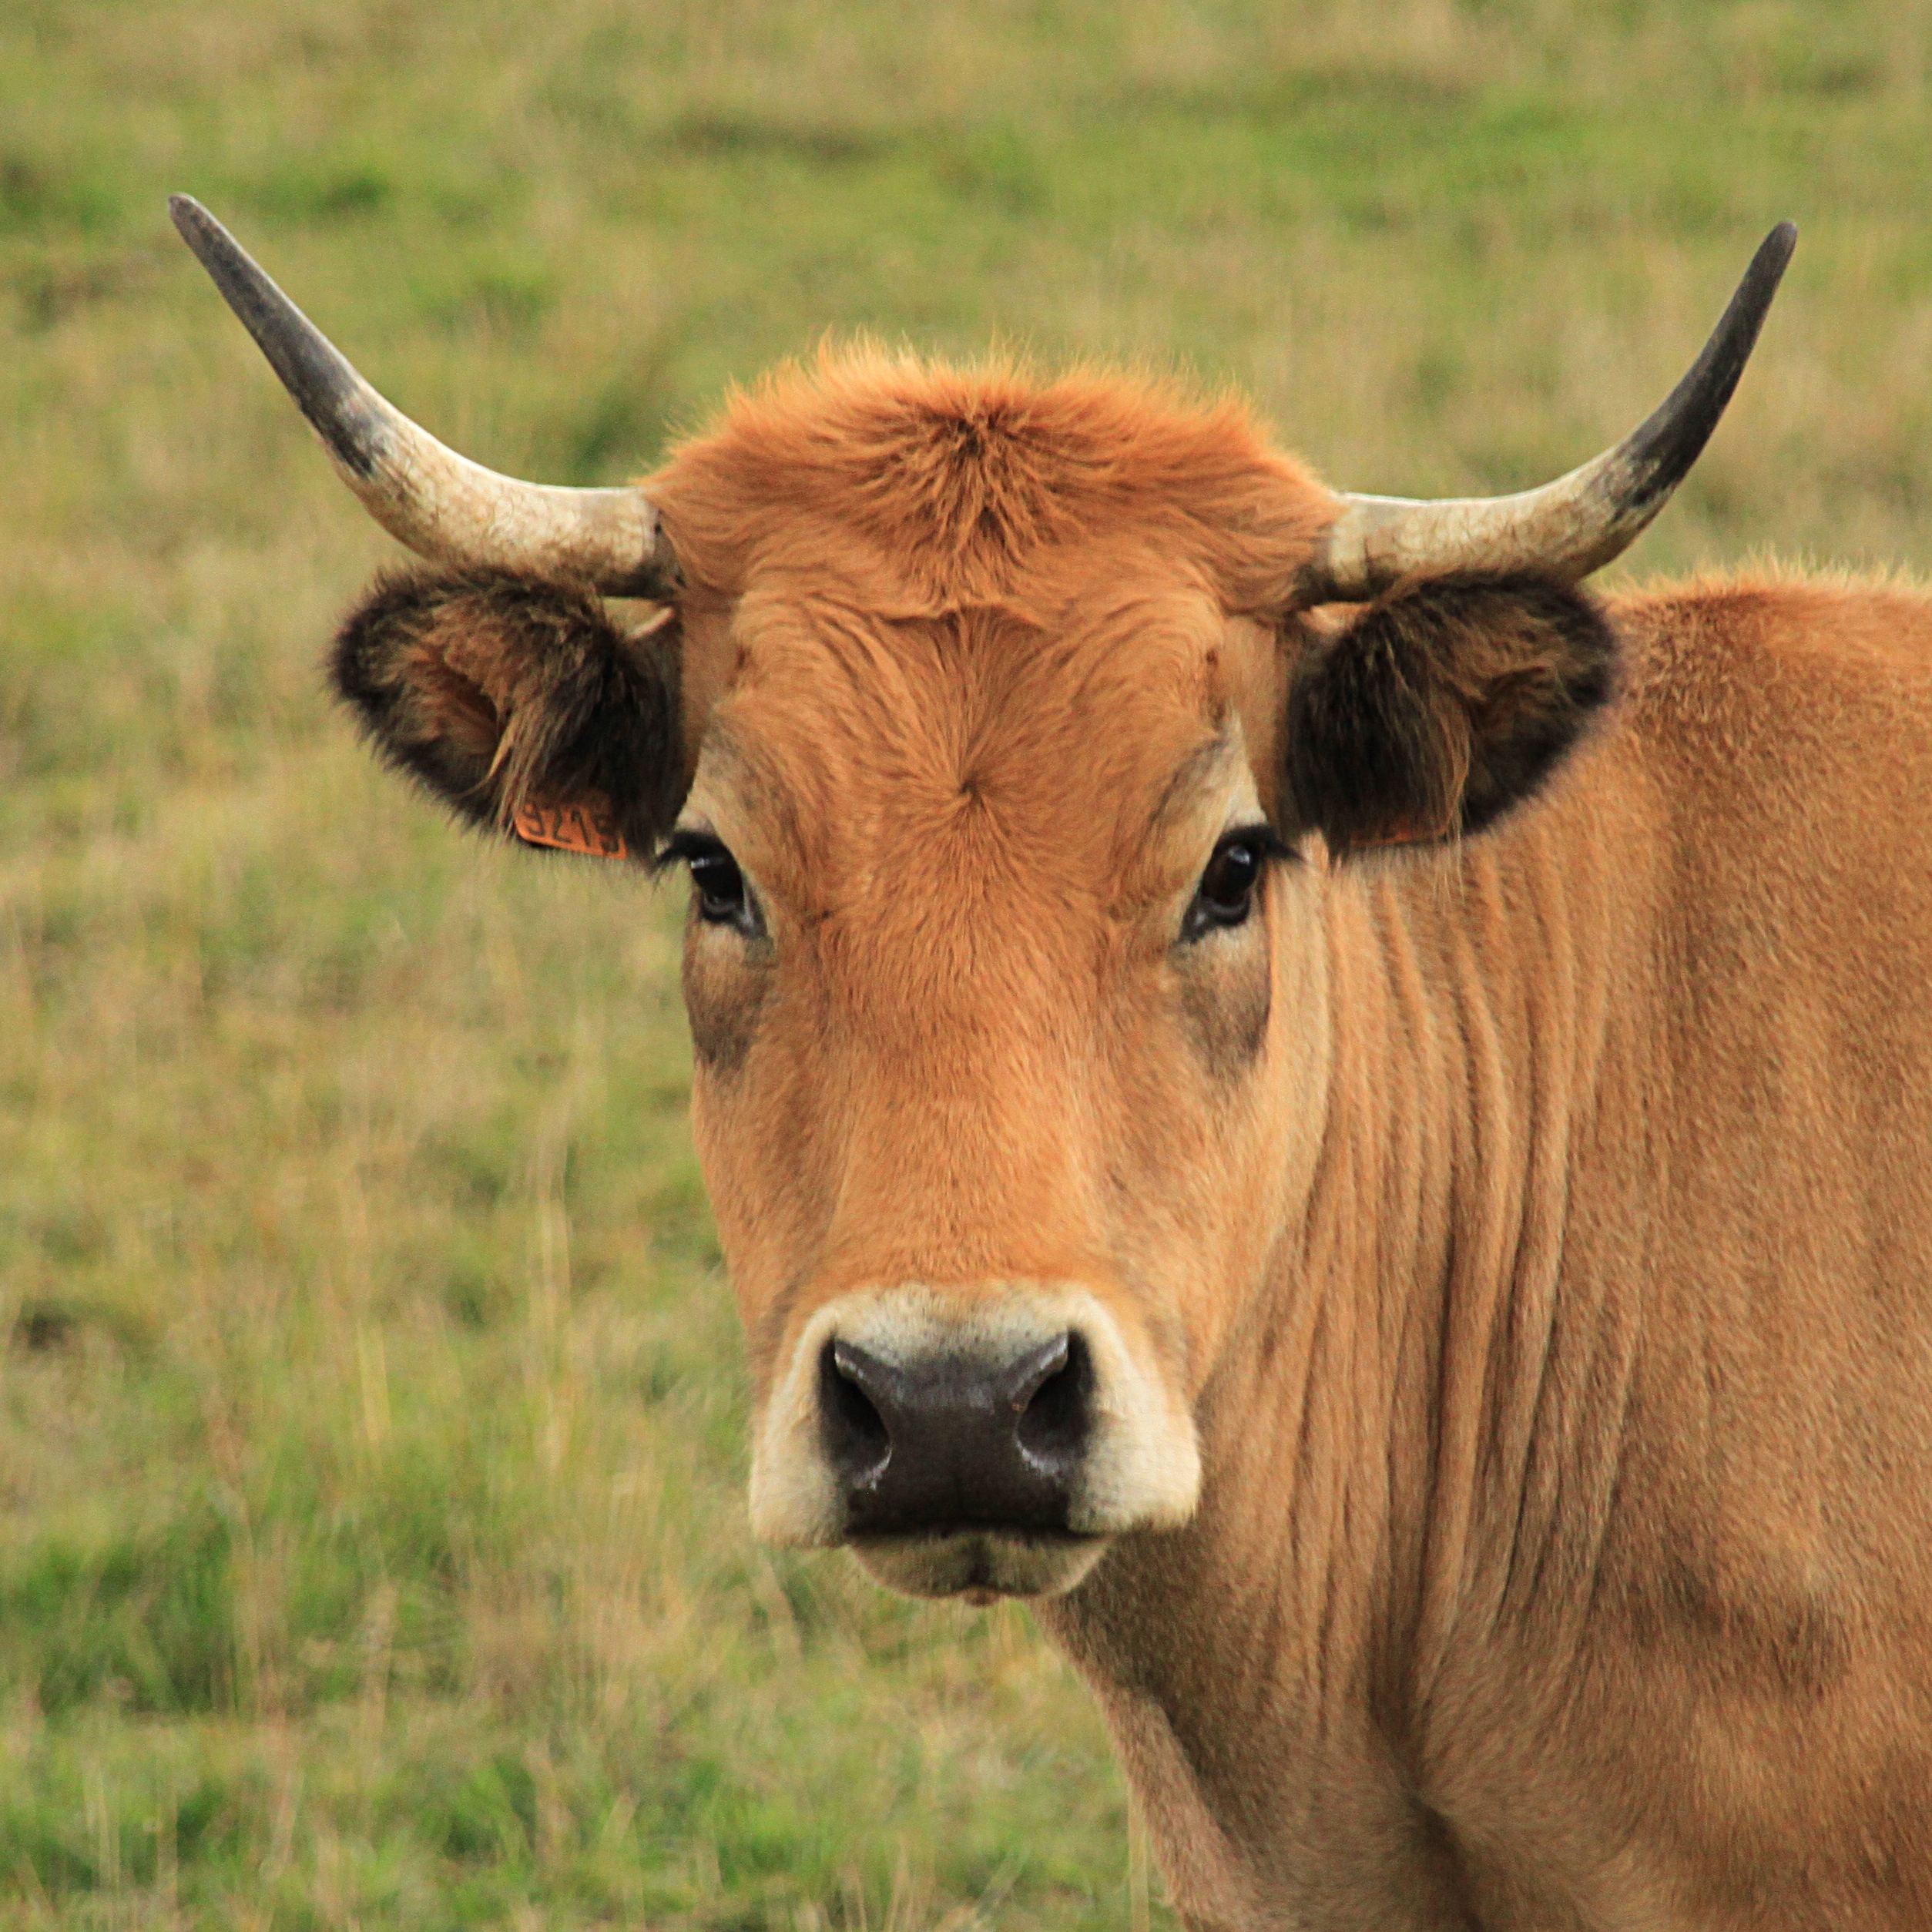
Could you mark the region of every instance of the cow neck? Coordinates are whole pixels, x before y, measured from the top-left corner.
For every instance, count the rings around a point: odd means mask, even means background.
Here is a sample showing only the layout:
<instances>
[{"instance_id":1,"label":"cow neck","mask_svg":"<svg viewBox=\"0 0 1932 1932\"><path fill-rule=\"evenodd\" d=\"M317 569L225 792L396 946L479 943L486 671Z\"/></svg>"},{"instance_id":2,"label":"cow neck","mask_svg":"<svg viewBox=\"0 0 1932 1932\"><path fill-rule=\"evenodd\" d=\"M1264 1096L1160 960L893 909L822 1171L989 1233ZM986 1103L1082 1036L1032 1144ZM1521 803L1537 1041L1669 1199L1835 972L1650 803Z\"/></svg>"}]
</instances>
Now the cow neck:
<instances>
[{"instance_id":1,"label":"cow neck","mask_svg":"<svg viewBox=\"0 0 1932 1932\"><path fill-rule=\"evenodd\" d=\"M1625 934L1595 844L1555 810L1538 812L1428 868L1390 871L1337 913L1334 1139L1352 1149L1355 1184L1317 1190L1304 1280L1327 1280L1374 1314L1349 1374L1352 1387L1380 1390L1384 1488L1382 1721L1399 1749L1426 1756L1428 1726L1457 1664L1523 1612L1548 1528L1534 1492L1575 1480L1556 1393L1575 1358L1595 1359L1603 1349L1598 1311L1562 1294L1575 1172L1592 1134Z\"/></svg>"},{"instance_id":2,"label":"cow neck","mask_svg":"<svg viewBox=\"0 0 1932 1932\"><path fill-rule=\"evenodd\" d=\"M1044 1620L1100 1691L1129 1772L1172 1856L1200 1863L1199 1896L1237 1924L1246 1886L1295 1885L1298 1859L1337 1832L1356 1842L1355 1857L1429 1860L1430 1732L1491 1639L1525 1608L1555 1528L1532 1493L1561 1487L1568 1447L1539 1411L1555 1354L1598 1350L1590 1320L1559 1321L1558 1288L1574 1143L1590 1131L1621 944L1606 872L1545 810L1454 854L1339 875L1327 904L1332 1052L1327 1133L1304 1222L1281 1240L1270 1286L1201 1402L1206 1484L1199 1515L1185 1531L1125 1544Z\"/></svg>"}]
</instances>

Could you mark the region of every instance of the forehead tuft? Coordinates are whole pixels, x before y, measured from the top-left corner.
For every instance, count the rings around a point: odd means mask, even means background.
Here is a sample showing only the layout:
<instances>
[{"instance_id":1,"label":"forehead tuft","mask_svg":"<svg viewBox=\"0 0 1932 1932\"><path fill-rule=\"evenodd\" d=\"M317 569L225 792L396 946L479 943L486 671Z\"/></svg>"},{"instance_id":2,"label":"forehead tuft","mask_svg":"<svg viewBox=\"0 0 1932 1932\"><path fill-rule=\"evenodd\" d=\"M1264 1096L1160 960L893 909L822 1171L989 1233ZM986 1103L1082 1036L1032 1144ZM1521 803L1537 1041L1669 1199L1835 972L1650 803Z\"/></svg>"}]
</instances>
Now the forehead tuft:
<instances>
[{"instance_id":1,"label":"forehead tuft","mask_svg":"<svg viewBox=\"0 0 1932 1932\"><path fill-rule=\"evenodd\" d=\"M1140 551L1233 611L1259 612L1288 602L1294 573L1333 512L1332 500L1299 465L1269 450L1246 408L1229 400L1199 405L1173 388L1122 376L1083 371L1042 381L1012 366L958 367L870 351L845 351L783 370L730 399L711 429L685 444L649 485L693 585L730 599L762 575L816 572L887 607L934 613L988 599L1050 600L1055 579L1082 575L1099 552Z\"/></svg>"}]
</instances>

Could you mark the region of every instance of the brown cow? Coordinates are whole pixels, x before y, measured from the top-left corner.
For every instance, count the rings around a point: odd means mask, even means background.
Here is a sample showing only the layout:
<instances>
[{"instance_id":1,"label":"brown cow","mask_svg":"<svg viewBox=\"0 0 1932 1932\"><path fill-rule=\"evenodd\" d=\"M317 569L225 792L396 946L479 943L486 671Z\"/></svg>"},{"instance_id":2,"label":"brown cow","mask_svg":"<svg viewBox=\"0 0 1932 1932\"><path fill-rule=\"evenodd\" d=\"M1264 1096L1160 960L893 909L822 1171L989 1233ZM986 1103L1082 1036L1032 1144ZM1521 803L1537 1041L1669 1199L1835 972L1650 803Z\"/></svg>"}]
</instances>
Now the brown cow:
<instances>
[{"instance_id":1,"label":"brown cow","mask_svg":"<svg viewBox=\"0 0 1932 1932\"><path fill-rule=\"evenodd\" d=\"M1577 584L1632 539L1696 454L1737 377L1791 243L1774 234L1692 376L1633 438L1541 493L1434 506L1337 496L1263 444L1244 415L1125 385L853 357L772 381L636 491L545 491L476 470L388 409L192 203L177 217L374 514L439 568L387 579L342 631L337 676L382 750L467 816L540 842L684 860L693 880L684 980L696 1053L693 1115L748 1336L756 1397L753 1523L780 1542L850 1545L881 1579L922 1595L1028 1595L1103 1702L1183 1917L1192 1927L1818 1927L1932 1924L1932 604L1903 587L1757 577L1592 601ZM627 626L599 593L654 595L656 624Z\"/></svg>"}]
</instances>

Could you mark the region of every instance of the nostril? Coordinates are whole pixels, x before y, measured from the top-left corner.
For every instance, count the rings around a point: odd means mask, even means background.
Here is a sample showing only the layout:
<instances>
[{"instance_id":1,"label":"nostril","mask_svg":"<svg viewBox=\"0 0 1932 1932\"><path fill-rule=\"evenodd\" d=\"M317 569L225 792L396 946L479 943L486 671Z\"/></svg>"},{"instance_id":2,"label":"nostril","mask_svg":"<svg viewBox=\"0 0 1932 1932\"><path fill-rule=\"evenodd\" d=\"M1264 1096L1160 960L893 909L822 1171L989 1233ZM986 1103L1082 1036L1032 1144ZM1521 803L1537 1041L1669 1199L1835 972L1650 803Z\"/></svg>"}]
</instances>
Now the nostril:
<instances>
[{"instance_id":1,"label":"nostril","mask_svg":"<svg viewBox=\"0 0 1932 1932\"><path fill-rule=\"evenodd\" d=\"M870 1358L848 1343L829 1340L820 1353L819 1375L821 1424L827 1452L841 1478L850 1488L876 1485L891 1459L891 1437L879 1409L862 1385L874 1364Z\"/></svg>"},{"instance_id":2,"label":"nostril","mask_svg":"<svg viewBox=\"0 0 1932 1932\"><path fill-rule=\"evenodd\" d=\"M1065 1331L995 1364L985 1360L985 1348L931 1350L907 1362L881 1357L845 1337L830 1337L817 1354L817 1400L822 1451L844 1502L849 1531L856 1536L940 1533L974 1525L1065 1534L1080 1468L1092 1434L1097 1378L1088 1346L1078 1333Z\"/></svg>"},{"instance_id":3,"label":"nostril","mask_svg":"<svg viewBox=\"0 0 1932 1932\"><path fill-rule=\"evenodd\" d=\"M1041 1362L1045 1371L1033 1386L1018 1422L1018 1437L1021 1450L1035 1462L1057 1466L1072 1460L1084 1451L1091 1424L1092 1398L1095 1378L1090 1351L1078 1333L1070 1332L1052 1346L1052 1360Z\"/></svg>"}]
</instances>

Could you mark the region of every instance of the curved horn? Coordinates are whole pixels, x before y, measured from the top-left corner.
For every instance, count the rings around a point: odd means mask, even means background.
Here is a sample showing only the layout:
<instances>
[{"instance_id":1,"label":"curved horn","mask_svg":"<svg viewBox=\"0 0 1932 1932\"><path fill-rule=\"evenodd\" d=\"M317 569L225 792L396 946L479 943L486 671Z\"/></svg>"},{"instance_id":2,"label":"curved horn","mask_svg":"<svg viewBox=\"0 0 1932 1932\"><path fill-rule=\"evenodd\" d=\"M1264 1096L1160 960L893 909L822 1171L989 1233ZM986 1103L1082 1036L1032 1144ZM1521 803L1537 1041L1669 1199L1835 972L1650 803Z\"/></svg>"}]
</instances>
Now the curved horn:
<instances>
[{"instance_id":1,"label":"curved horn","mask_svg":"<svg viewBox=\"0 0 1932 1932\"><path fill-rule=\"evenodd\" d=\"M679 582L676 559L650 501L636 488L570 488L529 484L493 472L452 451L391 406L322 336L220 224L190 196L175 195L169 205L176 226L323 441L341 477L382 527L420 555L447 564L585 582L610 594L665 597Z\"/></svg>"},{"instance_id":2,"label":"curved horn","mask_svg":"<svg viewBox=\"0 0 1932 1932\"><path fill-rule=\"evenodd\" d=\"M1426 501L1340 494L1341 512L1300 580L1300 593L1309 602L1365 600L1412 574L1530 570L1575 582L1608 564L1628 547L1655 516L1702 451L1734 391L1796 243L1796 227L1787 221L1774 228L1763 241L1699 357L1664 402L1620 444L1542 488L1498 498Z\"/></svg>"}]
</instances>

